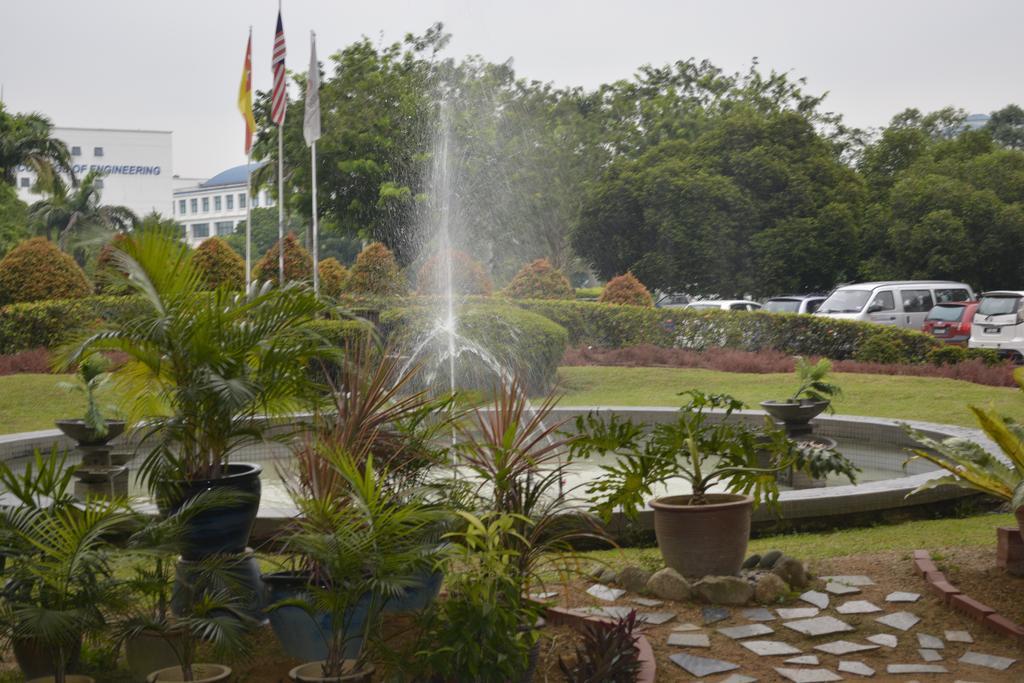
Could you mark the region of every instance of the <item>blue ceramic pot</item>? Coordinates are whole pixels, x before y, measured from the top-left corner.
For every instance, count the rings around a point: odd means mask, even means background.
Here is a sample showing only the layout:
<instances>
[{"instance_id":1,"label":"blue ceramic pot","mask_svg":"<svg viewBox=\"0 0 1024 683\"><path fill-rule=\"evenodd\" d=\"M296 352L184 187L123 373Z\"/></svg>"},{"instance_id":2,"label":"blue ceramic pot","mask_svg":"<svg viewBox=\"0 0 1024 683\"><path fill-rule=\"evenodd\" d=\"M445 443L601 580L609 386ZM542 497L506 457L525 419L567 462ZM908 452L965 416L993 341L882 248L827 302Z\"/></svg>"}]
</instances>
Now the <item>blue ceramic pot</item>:
<instances>
[{"instance_id":1,"label":"blue ceramic pot","mask_svg":"<svg viewBox=\"0 0 1024 683\"><path fill-rule=\"evenodd\" d=\"M244 552L257 516L261 494L260 465L246 463L233 463L225 466L225 476L215 479L170 482L168 488L172 493L157 496L158 508L163 515L172 514L191 498L204 491L227 488L245 494L244 499L233 505L220 507L200 513L188 521L181 558L191 562L216 554L238 554Z\"/></svg>"}]
</instances>

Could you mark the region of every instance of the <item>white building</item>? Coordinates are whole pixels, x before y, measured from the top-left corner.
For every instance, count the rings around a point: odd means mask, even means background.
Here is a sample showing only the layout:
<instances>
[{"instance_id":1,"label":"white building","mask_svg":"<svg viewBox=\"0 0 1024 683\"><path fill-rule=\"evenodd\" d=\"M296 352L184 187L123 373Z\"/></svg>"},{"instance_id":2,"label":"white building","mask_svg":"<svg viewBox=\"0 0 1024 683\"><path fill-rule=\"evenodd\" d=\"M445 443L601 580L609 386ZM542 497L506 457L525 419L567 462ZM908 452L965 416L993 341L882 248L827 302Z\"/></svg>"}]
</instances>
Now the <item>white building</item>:
<instances>
[{"instance_id":1,"label":"white building","mask_svg":"<svg viewBox=\"0 0 1024 683\"><path fill-rule=\"evenodd\" d=\"M258 169L261 164L238 166L228 169L205 181L189 186L176 188L173 193L174 200L173 217L184 229L184 235L190 246L195 246L210 236L224 236L232 234L246 218L247 184L249 172ZM252 208L275 206L274 201L264 189L252 197Z\"/></svg>"},{"instance_id":2,"label":"white building","mask_svg":"<svg viewBox=\"0 0 1024 683\"><path fill-rule=\"evenodd\" d=\"M141 217L155 210L165 216L171 215L172 181L172 132L164 131L54 127L53 136L66 144L70 152L75 175L80 177L94 169L104 174L101 180L101 200L103 204L125 206ZM35 182L35 175L28 168L19 168L17 175L17 187L20 199L30 204L43 197L31 190Z\"/></svg>"}]
</instances>

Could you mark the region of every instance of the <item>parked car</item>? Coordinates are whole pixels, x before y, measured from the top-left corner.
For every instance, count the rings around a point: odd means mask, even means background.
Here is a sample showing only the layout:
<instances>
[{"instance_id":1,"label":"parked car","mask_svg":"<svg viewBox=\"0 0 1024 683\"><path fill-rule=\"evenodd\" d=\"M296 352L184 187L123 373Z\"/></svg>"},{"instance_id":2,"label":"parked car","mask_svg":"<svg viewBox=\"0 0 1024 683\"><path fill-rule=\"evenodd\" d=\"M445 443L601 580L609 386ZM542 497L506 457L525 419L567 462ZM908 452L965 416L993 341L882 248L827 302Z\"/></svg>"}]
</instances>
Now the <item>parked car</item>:
<instances>
[{"instance_id":1,"label":"parked car","mask_svg":"<svg viewBox=\"0 0 1024 683\"><path fill-rule=\"evenodd\" d=\"M689 296L683 293L657 292L655 299L655 307L662 308L685 308L690 300Z\"/></svg>"},{"instance_id":2,"label":"parked car","mask_svg":"<svg viewBox=\"0 0 1024 683\"><path fill-rule=\"evenodd\" d=\"M763 310L771 312L781 312L811 314L817 311L820 306L826 299L828 295L820 294L808 294L804 295L789 295L773 297L767 300L763 306Z\"/></svg>"},{"instance_id":3,"label":"parked car","mask_svg":"<svg viewBox=\"0 0 1024 683\"><path fill-rule=\"evenodd\" d=\"M991 349L996 351L1000 356L1009 357L1019 361L1024 360L1024 312L1022 302L1024 291L1001 290L986 292L981 295L973 322L968 346L972 348Z\"/></svg>"},{"instance_id":4,"label":"parked car","mask_svg":"<svg viewBox=\"0 0 1024 683\"><path fill-rule=\"evenodd\" d=\"M855 320L912 329L921 329L928 313L936 304L972 300L975 296L970 286L961 282L920 280L916 281L889 281L869 282L846 285L835 289L819 308L816 314L834 318Z\"/></svg>"},{"instance_id":5,"label":"parked car","mask_svg":"<svg viewBox=\"0 0 1024 683\"><path fill-rule=\"evenodd\" d=\"M712 309L742 311L751 311L760 309L761 305L755 302L747 300L696 300L688 303L684 308L691 309L705 310Z\"/></svg>"},{"instance_id":6,"label":"parked car","mask_svg":"<svg viewBox=\"0 0 1024 683\"><path fill-rule=\"evenodd\" d=\"M966 302L950 302L937 304L928 314L921 330L948 344L966 345L971 335L972 320L978 307L978 302L970 301Z\"/></svg>"}]
</instances>

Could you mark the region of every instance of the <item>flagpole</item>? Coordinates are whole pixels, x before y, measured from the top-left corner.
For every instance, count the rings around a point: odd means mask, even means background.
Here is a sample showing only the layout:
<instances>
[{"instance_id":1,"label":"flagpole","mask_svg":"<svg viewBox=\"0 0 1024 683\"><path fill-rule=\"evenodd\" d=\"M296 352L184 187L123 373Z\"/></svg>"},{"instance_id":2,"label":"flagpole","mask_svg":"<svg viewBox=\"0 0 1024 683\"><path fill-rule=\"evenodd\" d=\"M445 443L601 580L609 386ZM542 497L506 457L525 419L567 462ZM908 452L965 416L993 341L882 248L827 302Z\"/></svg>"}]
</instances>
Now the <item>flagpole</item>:
<instances>
[{"instance_id":1,"label":"flagpole","mask_svg":"<svg viewBox=\"0 0 1024 683\"><path fill-rule=\"evenodd\" d=\"M282 287L285 283L284 258L284 196L283 173L283 124L278 126L278 195L279 217L278 227L279 241L279 282Z\"/></svg>"},{"instance_id":2,"label":"flagpole","mask_svg":"<svg viewBox=\"0 0 1024 683\"><path fill-rule=\"evenodd\" d=\"M319 295L318 253L318 219L317 196L316 142L314 141L311 146L311 166L312 188L312 260L314 293Z\"/></svg>"},{"instance_id":3,"label":"flagpole","mask_svg":"<svg viewBox=\"0 0 1024 683\"><path fill-rule=\"evenodd\" d=\"M251 286L252 261L251 244L252 227L251 223L252 185L251 173L252 169L252 155L250 150L247 155L247 183L246 206L246 223L245 246L246 291L248 292Z\"/></svg>"}]
</instances>

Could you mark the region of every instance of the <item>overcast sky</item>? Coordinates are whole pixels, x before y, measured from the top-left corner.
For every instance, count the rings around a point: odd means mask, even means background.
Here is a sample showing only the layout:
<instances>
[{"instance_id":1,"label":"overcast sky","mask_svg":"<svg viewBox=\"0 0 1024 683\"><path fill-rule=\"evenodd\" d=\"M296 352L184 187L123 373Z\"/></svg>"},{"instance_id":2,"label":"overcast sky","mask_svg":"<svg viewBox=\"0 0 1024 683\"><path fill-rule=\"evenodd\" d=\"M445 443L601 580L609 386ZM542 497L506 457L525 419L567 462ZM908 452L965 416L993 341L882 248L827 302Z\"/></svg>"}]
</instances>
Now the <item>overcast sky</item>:
<instances>
[{"instance_id":1,"label":"overcast sky","mask_svg":"<svg viewBox=\"0 0 1024 683\"><path fill-rule=\"evenodd\" d=\"M364 35L389 43L441 20L453 37L446 54L456 57L475 53L497 63L512 57L519 76L566 85L594 86L630 76L643 63L661 64L691 57L706 58L728 71L743 69L755 55L763 66L807 77L810 92L830 92L825 106L858 127L879 126L907 106L930 110L951 104L973 112L988 112L1010 102L1024 103L1024 43L1019 36L1024 20L1024 2L920 0L749 0L582 1L558 0L392 0L381 2L326 0L284 0L284 17L289 69L307 69L309 30L317 30L320 59ZM0 0L0 83L10 110L45 112L57 125L170 130L174 133L174 170L178 175L207 177L244 160L236 97L247 30L253 25L255 88L267 89L277 0Z\"/></svg>"}]
</instances>

